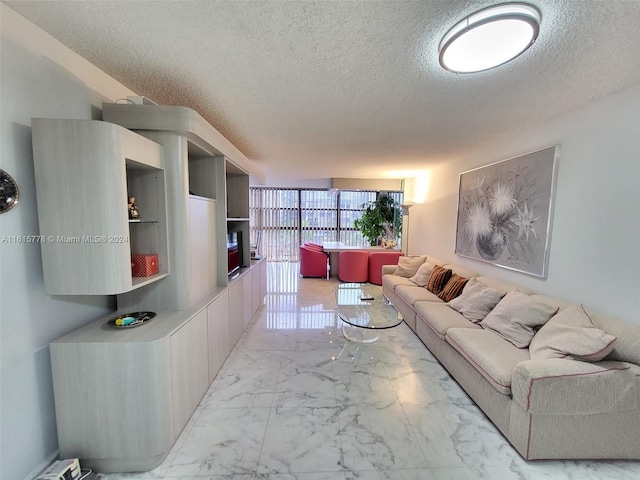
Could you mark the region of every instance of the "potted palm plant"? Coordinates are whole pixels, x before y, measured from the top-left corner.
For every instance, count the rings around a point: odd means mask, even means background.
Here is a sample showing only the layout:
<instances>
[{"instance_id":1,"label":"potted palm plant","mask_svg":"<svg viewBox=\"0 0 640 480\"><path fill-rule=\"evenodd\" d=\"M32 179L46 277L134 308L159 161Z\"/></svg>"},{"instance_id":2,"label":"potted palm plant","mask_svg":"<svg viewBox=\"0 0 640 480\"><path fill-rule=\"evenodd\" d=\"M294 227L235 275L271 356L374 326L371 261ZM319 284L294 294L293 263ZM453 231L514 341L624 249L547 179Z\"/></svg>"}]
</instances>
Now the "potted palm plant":
<instances>
[{"instance_id":1,"label":"potted palm plant","mask_svg":"<svg viewBox=\"0 0 640 480\"><path fill-rule=\"evenodd\" d=\"M363 204L364 211L361 218L354 221L354 227L362 232L363 236L367 238L371 246L377 245L379 240L383 240L388 245L393 246L397 245L397 236L401 233L402 218L399 204L392 198L385 194L380 194L376 200Z\"/></svg>"}]
</instances>

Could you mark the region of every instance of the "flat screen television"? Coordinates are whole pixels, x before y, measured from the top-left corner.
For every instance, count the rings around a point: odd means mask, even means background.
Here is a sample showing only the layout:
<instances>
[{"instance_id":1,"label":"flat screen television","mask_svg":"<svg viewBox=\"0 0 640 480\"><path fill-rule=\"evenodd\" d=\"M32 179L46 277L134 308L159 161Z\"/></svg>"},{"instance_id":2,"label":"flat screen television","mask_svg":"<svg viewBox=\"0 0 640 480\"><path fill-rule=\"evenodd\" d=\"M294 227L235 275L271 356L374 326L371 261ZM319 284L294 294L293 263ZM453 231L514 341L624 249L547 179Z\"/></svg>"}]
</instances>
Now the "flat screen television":
<instances>
[{"instance_id":1,"label":"flat screen television","mask_svg":"<svg viewBox=\"0 0 640 480\"><path fill-rule=\"evenodd\" d=\"M228 269L229 274L239 269L241 265L241 232L229 232L227 236Z\"/></svg>"}]
</instances>

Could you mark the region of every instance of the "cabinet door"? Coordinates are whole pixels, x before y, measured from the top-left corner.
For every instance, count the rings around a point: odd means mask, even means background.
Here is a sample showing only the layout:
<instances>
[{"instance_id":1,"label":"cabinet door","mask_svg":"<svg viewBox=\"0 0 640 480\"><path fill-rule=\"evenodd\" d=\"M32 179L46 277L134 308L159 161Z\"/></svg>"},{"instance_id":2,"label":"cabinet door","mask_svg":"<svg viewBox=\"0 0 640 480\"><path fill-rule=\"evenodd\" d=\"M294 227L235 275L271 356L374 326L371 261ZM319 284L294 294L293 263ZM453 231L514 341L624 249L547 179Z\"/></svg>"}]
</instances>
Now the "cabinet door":
<instances>
[{"instance_id":1,"label":"cabinet door","mask_svg":"<svg viewBox=\"0 0 640 480\"><path fill-rule=\"evenodd\" d=\"M253 316L257 311L262 303L261 292L261 277L259 267L257 264L253 269L252 278L252 308Z\"/></svg>"},{"instance_id":2,"label":"cabinet door","mask_svg":"<svg viewBox=\"0 0 640 480\"><path fill-rule=\"evenodd\" d=\"M211 383L215 377L228 356L230 351L229 336L229 305L228 292L226 291L207 307L208 333L209 359L209 383Z\"/></svg>"},{"instance_id":3,"label":"cabinet door","mask_svg":"<svg viewBox=\"0 0 640 480\"><path fill-rule=\"evenodd\" d=\"M252 291L253 281L253 277L254 271L252 270L243 278L244 300L244 321L243 328L246 328L250 322L254 311L252 307L253 298Z\"/></svg>"},{"instance_id":4,"label":"cabinet door","mask_svg":"<svg viewBox=\"0 0 640 480\"><path fill-rule=\"evenodd\" d=\"M232 283L228 290L229 294L229 340L230 350L233 348L239 339L244 329L244 298L243 279L238 279Z\"/></svg>"},{"instance_id":5,"label":"cabinet door","mask_svg":"<svg viewBox=\"0 0 640 480\"><path fill-rule=\"evenodd\" d=\"M260 278L260 285L261 289L260 294L260 301L263 302L265 297L267 293L267 259L262 259L259 264Z\"/></svg>"},{"instance_id":6,"label":"cabinet door","mask_svg":"<svg viewBox=\"0 0 640 480\"><path fill-rule=\"evenodd\" d=\"M189 293L190 303L194 302L217 286L217 260L216 255L217 249L216 234L216 202L210 199L189 197L189 215L190 235L191 275Z\"/></svg>"},{"instance_id":7,"label":"cabinet door","mask_svg":"<svg viewBox=\"0 0 640 480\"><path fill-rule=\"evenodd\" d=\"M206 391L209 383L207 334L207 311L203 310L171 336L170 342L171 350L171 369L174 427L177 436L182 430Z\"/></svg>"},{"instance_id":8,"label":"cabinet door","mask_svg":"<svg viewBox=\"0 0 640 480\"><path fill-rule=\"evenodd\" d=\"M107 459L117 465L120 459L128 459L128 465L148 465L162 452L168 452L177 436L171 423L171 406L170 353L169 342L162 339L150 342L73 341L52 343L50 347L59 447L62 458ZM98 330L96 337L112 333Z\"/></svg>"}]
</instances>

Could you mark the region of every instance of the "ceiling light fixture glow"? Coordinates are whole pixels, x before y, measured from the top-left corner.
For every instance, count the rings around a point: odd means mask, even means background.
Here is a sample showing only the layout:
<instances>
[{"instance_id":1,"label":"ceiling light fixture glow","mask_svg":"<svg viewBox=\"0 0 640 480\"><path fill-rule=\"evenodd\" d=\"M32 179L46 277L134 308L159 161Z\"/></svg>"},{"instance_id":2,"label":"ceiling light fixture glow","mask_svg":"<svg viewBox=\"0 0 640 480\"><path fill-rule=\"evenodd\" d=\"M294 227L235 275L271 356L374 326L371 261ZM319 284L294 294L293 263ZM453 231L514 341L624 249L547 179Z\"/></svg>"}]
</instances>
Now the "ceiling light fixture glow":
<instances>
[{"instance_id":1,"label":"ceiling light fixture glow","mask_svg":"<svg viewBox=\"0 0 640 480\"><path fill-rule=\"evenodd\" d=\"M450 29L441 41L439 48L439 60L442 67L449 71L457 73L474 73L497 67L517 57L529 48L536 40L539 32L540 22L540 12L533 6L521 3L508 3L487 8L470 15Z\"/></svg>"}]
</instances>

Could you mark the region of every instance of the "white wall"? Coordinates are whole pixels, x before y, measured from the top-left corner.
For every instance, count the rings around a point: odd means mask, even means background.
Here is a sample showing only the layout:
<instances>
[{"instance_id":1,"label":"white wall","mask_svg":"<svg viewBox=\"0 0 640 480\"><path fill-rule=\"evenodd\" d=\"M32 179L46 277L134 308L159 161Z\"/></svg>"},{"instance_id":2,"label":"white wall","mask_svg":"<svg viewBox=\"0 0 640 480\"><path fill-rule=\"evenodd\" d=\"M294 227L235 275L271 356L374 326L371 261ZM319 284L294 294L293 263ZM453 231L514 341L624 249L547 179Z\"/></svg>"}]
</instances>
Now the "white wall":
<instances>
[{"instance_id":1,"label":"white wall","mask_svg":"<svg viewBox=\"0 0 640 480\"><path fill-rule=\"evenodd\" d=\"M0 216L0 261L2 274L0 278L0 433L0 479L21 480L35 473L58 452L48 343L57 338L115 309L115 298L104 296L75 297L51 296L44 293L40 248L39 244L11 243L10 236L38 235L38 226L31 141L31 117L51 117L85 119L99 119L102 101L113 101L133 93L67 49L1 3L2 37L0 75L0 167L13 176L20 188L20 201L13 210Z\"/></svg>"},{"instance_id":2,"label":"white wall","mask_svg":"<svg viewBox=\"0 0 640 480\"><path fill-rule=\"evenodd\" d=\"M411 254L425 253L466 266L482 274L500 278L533 290L584 305L640 325L640 84L591 104L512 138L506 138L478 151L472 156L428 169L428 190L426 202L411 208L409 245ZM548 274L545 280L509 271L480 262L456 256L454 252L459 172L542 149L558 143L560 150Z\"/></svg>"}]
</instances>

